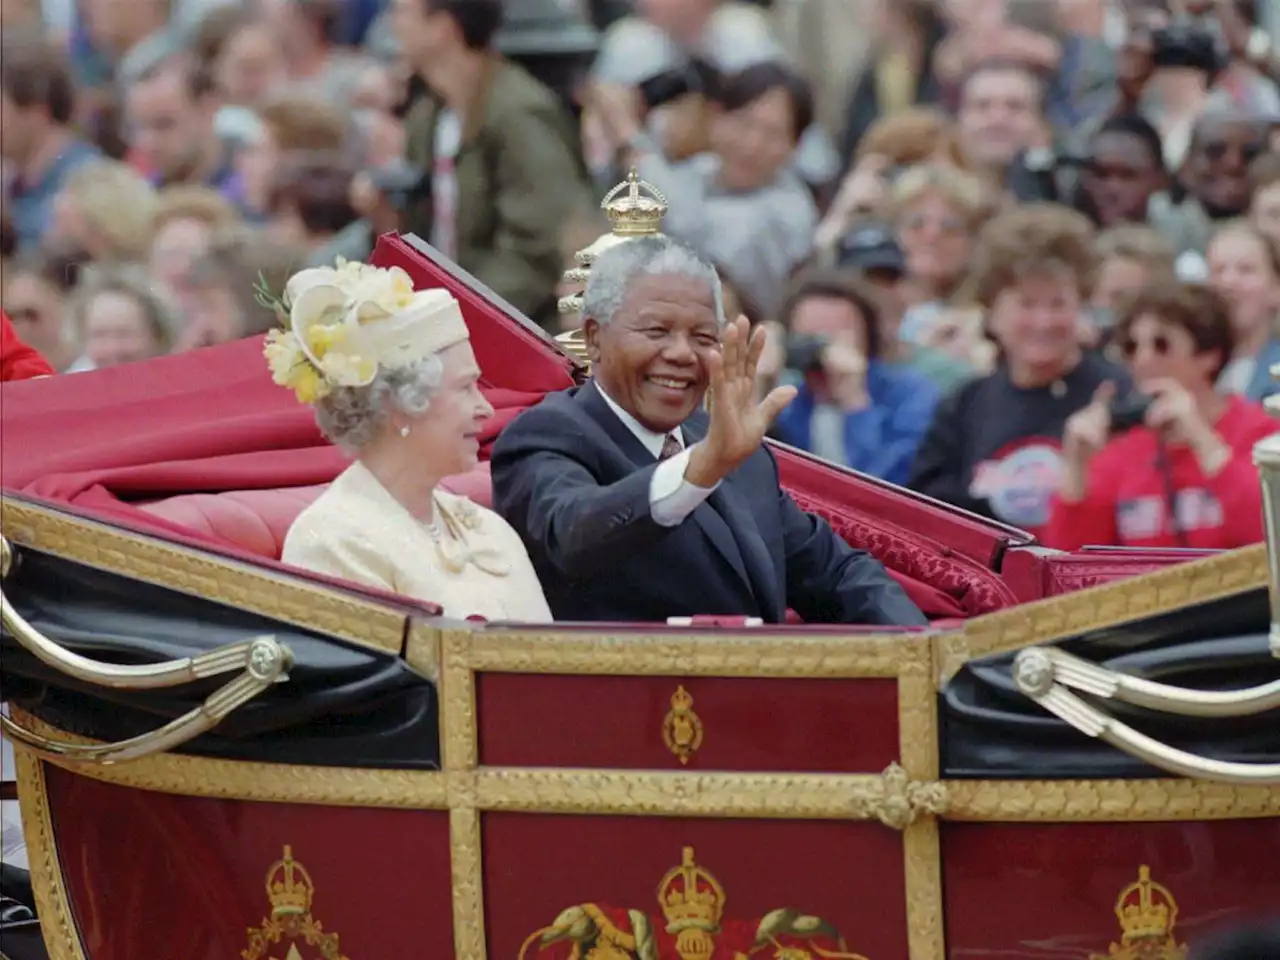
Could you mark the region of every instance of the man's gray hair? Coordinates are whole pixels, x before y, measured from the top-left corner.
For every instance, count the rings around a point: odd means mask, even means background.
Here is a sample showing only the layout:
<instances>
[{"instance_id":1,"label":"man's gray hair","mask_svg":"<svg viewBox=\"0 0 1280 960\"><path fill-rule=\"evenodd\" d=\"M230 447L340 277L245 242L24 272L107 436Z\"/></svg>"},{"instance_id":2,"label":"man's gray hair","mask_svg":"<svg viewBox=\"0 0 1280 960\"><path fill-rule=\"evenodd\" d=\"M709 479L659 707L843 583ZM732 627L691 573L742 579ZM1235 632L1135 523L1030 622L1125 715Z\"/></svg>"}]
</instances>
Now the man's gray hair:
<instances>
[{"instance_id":1,"label":"man's gray hair","mask_svg":"<svg viewBox=\"0 0 1280 960\"><path fill-rule=\"evenodd\" d=\"M443 363L437 355L432 355L407 366L380 370L372 383L362 387L338 387L315 404L317 424L325 437L347 453L354 455L375 438L393 413L400 412L410 416L419 416L428 409L431 397L440 386L443 378Z\"/></svg>"},{"instance_id":2,"label":"man's gray hair","mask_svg":"<svg viewBox=\"0 0 1280 960\"><path fill-rule=\"evenodd\" d=\"M593 264L583 298L582 317L595 319L600 324L608 324L625 302L631 281L641 276L668 275L705 281L711 288L717 322L720 326L725 322L722 285L716 269L689 247L663 236L646 236L633 238L612 247L600 254Z\"/></svg>"}]
</instances>

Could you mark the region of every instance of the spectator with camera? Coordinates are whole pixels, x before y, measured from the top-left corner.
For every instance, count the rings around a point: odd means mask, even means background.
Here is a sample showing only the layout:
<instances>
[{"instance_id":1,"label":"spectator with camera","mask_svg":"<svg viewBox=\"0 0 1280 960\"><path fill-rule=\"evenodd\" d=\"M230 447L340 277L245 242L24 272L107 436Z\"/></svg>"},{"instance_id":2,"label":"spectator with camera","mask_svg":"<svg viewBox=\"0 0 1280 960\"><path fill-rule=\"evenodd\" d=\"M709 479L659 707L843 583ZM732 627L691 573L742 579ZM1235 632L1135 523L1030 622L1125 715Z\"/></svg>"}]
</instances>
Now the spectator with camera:
<instances>
[{"instance_id":1,"label":"spectator with camera","mask_svg":"<svg viewBox=\"0 0 1280 960\"><path fill-rule=\"evenodd\" d=\"M1096 353L1084 350L1079 337L1081 310L1096 273L1093 228L1084 216L1061 205L1039 204L1012 209L989 222L980 236L969 280L974 298L987 312L987 328L1001 349L995 371L968 383L941 402L918 452L908 485L919 493L1036 532L1048 522L1051 499L1057 490L1062 470L1061 437L1067 418L1088 404L1101 383L1124 378L1124 373Z\"/></svg>"},{"instance_id":2,"label":"spectator with camera","mask_svg":"<svg viewBox=\"0 0 1280 960\"><path fill-rule=\"evenodd\" d=\"M1236 344L1227 304L1207 286L1181 284L1151 287L1128 306L1117 325L1117 339L1139 393L1130 396L1111 382L1098 386L1090 403L1067 420L1063 443L1064 473L1043 538L1048 546L1070 550L1093 544L1212 549L1232 549L1264 539L1261 493L1251 459L1254 444L1275 432L1276 423L1260 405L1241 397L1224 395L1214 387Z\"/></svg>"},{"instance_id":3,"label":"spectator with camera","mask_svg":"<svg viewBox=\"0 0 1280 960\"><path fill-rule=\"evenodd\" d=\"M836 272L817 272L800 277L778 314L788 333L786 364L790 377L797 381L798 395L776 420L776 434L786 442L829 460L896 483L905 482L921 438L930 422L938 397L938 389L919 372L883 360L879 308L873 293L850 276Z\"/></svg>"},{"instance_id":4,"label":"spectator with camera","mask_svg":"<svg viewBox=\"0 0 1280 960\"><path fill-rule=\"evenodd\" d=\"M1221 227L1210 242L1207 253L1210 284L1226 303L1233 328L1233 351L1228 355L1218 386L1221 391L1260 400L1276 390L1270 367L1280 362L1280 340L1275 335L1275 321L1280 309L1280 249L1246 220L1236 220Z\"/></svg>"}]
</instances>

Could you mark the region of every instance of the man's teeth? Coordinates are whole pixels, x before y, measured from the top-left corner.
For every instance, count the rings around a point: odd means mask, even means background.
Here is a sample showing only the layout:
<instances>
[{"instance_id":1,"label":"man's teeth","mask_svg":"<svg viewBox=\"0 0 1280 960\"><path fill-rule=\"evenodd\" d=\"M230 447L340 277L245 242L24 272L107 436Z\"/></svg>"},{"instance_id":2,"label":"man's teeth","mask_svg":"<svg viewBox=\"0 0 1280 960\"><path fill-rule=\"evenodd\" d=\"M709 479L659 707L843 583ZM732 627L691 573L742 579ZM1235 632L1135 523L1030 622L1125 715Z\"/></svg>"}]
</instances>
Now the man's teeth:
<instances>
[{"instance_id":1,"label":"man's teeth","mask_svg":"<svg viewBox=\"0 0 1280 960\"><path fill-rule=\"evenodd\" d=\"M688 382L684 381L658 377L651 377L650 381L658 385L674 389L683 389L688 386Z\"/></svg>"}]
</instances>

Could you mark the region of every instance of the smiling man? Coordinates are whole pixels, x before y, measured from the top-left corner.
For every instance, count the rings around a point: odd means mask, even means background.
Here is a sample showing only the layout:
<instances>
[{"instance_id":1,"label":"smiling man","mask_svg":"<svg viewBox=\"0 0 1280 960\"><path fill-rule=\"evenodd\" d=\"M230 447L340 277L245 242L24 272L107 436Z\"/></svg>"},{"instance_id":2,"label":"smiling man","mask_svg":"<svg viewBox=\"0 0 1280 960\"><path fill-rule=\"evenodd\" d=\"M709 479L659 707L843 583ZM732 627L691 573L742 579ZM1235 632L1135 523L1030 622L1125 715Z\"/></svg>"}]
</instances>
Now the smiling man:
<instances>
[{"instance_id":1,"label":"smiling man","mask_svg":"<svg viewBox=\"0 0 1280 960\"><path fill-rule=\"evenodd\" d=\"M760 403L755 398L756 369L764 345L763 330L750 335L744 318L726 326L717 271L688 248L661 236L632 239L601 254L592 269L581 312L595 379L583 386L552 395L504 429L491 455L495 508L523 536L556 620L662 622L673 616L748 616L781 623L789 605L808 622L923 625L926 619L877 560L847 545L823 520L803 512L780 488L776 460L762 443L765 431L794 395L793 387L777 388ZM715 395L710 415L702 407L709 386Z\"/></svg>"}]
</instances>

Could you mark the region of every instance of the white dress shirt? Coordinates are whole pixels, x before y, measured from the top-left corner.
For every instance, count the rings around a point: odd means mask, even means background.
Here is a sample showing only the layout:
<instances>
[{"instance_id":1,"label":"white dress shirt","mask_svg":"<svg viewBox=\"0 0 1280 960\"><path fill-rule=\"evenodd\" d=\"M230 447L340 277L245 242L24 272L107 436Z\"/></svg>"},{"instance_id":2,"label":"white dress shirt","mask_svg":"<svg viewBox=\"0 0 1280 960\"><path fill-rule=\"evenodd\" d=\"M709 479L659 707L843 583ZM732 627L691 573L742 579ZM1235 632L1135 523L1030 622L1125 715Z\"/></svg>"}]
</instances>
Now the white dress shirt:
<instances>
[{"instance_id":1,"label":"white dress shirt","mask_svg":"<svg viewBox=\"0 0 1280 960\"><path fill-rule=\"evenodd\" d=\"M670 435L682 449L680 453L658 464L651 481L649 495L651 515L660 526L674 527L684 520L717 489L698 486L686 481L685 476L691 454L685 445L681 430L673 430ZM611 410L656 459L660 457L667 434L657 433L645 427L613 400L596 382L596 387Z\"/></svg>"}]
</instances>

